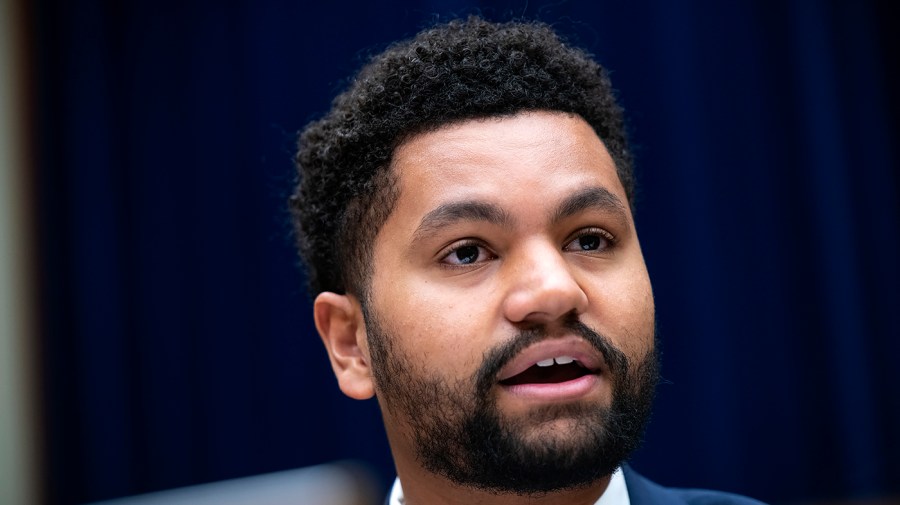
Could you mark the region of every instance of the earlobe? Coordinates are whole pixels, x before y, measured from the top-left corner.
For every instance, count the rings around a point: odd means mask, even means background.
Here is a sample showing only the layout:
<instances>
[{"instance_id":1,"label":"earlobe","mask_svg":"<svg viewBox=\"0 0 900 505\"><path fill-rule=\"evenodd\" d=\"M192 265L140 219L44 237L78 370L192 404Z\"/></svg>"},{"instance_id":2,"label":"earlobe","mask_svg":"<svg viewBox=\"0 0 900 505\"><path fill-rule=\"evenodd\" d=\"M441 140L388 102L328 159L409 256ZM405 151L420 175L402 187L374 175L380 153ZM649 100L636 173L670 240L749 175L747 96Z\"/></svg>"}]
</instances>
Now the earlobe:
<instances>
[{"instance_id":1,"label":"earlobe","mask_svg":"<svg viewBox=\"0 0 900 505\"><path fill-rule=\"evenodd\" d=\"M322 292L316 298L314 304L314 316L316 327L328 353L336 378L343 393L354 399L367 399L374 396L374 387L368 355L365 327L359 303L349 295L341 295L330 292Z\"/></svg>"}]
</instances>

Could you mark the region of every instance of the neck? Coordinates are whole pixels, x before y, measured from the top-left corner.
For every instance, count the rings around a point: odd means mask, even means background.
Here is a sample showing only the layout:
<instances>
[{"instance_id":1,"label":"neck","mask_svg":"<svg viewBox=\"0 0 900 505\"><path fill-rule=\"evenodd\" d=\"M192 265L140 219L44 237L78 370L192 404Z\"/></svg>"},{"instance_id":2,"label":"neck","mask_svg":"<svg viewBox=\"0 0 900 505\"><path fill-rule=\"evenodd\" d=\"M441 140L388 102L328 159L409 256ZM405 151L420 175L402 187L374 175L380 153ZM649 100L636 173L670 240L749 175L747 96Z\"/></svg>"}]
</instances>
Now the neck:
<instances>
[{"instance_id":1,"label":"neck","mask_svg":"<svg viewBox=\"0 0 900 505\"><path fill-rule=\"evenodd\" d=\"M418 467L403 471L398 467L398 474L402 485L404 497L404 505L555 505L593 505L605 491L610 481L610 476L606 476L593 483L576 489L556 491L544 494L530 495L492 493L456 484Z\"/></svg>"}]
</instances>

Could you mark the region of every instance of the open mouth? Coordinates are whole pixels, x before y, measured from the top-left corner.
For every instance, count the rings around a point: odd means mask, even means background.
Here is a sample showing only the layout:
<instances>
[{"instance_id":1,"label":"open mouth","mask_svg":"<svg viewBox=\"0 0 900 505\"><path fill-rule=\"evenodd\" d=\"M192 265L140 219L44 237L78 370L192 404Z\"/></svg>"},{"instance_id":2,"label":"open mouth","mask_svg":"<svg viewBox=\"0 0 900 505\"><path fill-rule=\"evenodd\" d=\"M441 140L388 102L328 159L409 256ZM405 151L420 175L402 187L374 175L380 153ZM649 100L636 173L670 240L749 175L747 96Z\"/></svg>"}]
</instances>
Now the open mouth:
<instances>
[{"instance_id":1,"label":"open mouth","mask_svg":"<svg viewBox=\"0 0 900 505\"><path fill-rule=\"evenodd\" d=\"M577 360L569 356L561 356L540 361L518 374L500 381L503 386L512 386L526 384L551 384L567 382L580 378L584 376L598 373L584 366Z\"/></svg>"}]
</instances>

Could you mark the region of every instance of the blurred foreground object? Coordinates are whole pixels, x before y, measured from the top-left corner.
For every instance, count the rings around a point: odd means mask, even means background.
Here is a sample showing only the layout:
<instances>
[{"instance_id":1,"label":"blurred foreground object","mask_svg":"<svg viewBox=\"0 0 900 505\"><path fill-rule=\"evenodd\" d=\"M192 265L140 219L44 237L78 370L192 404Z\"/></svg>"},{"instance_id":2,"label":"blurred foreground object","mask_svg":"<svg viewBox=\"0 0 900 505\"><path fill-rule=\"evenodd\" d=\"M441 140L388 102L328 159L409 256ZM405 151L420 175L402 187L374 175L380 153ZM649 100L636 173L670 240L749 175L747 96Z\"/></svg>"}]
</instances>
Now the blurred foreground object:
<instances>
[{"instance_id":1,"label":"blurred foreground object","mask_svg":"<svg viewBox=\"0 0 900 505\"><path fill-rule=\"evenodd\" d=\"M38 476L41 464L39 456L37 427L39 419L37 392L39 388L35 364L34 291L32 216L33 203L31 199L31 154L28 150L29 138L27 97L29 69L25 43L24 2L0 0L0 504L29 505L41 503Z\"/></svg>"},{"instance_id":2,"label":"blurred foreground object","mask_svg":"<svg viewBox=\"0 0 900 505\"><path fill-rule=\"evenodd\" d=\"M227 505L294 505L298 504L323 505L368 505L379 502L381 498L374 478L366 467L359 463L345 462L326 464L187 487L95 503L94 505L202 505L206 504Z\"/></svg>"}]
</instances>

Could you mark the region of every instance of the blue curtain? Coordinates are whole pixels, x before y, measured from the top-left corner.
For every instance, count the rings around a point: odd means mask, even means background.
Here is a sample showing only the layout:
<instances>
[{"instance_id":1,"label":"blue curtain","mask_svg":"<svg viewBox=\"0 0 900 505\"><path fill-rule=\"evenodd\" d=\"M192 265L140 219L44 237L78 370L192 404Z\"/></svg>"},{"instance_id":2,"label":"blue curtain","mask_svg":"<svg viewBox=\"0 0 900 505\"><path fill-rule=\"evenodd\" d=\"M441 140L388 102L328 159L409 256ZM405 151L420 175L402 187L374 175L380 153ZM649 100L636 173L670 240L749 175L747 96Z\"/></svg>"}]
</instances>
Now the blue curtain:
<instances>
[{"instance_id":1,"label":"blue curtain","mask_svg":"<svg viewBox=\"0 0 900 505\"><path fill-rule=\"evenodd\" d=\"M778 503L900 494L900 324L900 174L898 170L898 37L888 2L743 1L525 2L408 1L387 7L374 2L196 1L64 2L37 0L31 10L36 195L40 243L41 335L47 503L77 503L348 458L369 461L386 485L393 471L376 404L341 397L314 329L284 205L294 179L291 159L297 130L327 110L331 99L366 56L436 20L478 11L497 20L520 16L548 21L608 67L630 118L639 169L638 226L655 289L665 377L644 447L632 461L637 469L664 484L726 489Z\"/></svg>"}]
</instances>

